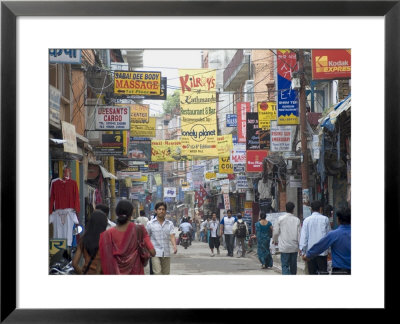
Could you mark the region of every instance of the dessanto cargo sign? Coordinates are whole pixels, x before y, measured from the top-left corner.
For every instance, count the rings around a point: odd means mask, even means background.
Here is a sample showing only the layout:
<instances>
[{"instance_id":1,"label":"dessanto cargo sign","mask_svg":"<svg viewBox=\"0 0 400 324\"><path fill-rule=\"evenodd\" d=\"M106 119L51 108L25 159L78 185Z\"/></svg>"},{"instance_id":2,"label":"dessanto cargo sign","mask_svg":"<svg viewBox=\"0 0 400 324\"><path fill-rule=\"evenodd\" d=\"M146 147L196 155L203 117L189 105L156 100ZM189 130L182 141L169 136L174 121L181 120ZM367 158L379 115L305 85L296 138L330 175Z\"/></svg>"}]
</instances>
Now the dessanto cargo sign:
<instances>
[{"instance_id":1,"label":"dessanto cargo sign","mask_svg":"<svg viewBox=\"0 0 400 324\"><path fill-rule=\"evenodd\" d=\"M347 79L351 79L351 50L341 49L322 49L318 50L312 50L312 80L324 80Z\"/></svg>"},{"instance_id":2,"label":"dessanto cargo sign","mask_svg":"<svg viewBox=\"0 0 400 324\"><path fill-rule=\"evenodd\" d=\"M119 106L115 107L111 106L105 107L98 107L96 110L96 130L130 130L130 107L123 107Z\"/></svg>"},{"instance_id":3,"label":"dessanto cargo sign","mask_svg":"<svg viewBox=\"0 0 400 324\"><path fill-rule=\"evenodd\" d=\"M150 96L153 95L160 96L161 90L161 72L135 71L130 72L128 71L114 71L114 93L117 94L144 95Z\"/></svg>"}]
</instances>

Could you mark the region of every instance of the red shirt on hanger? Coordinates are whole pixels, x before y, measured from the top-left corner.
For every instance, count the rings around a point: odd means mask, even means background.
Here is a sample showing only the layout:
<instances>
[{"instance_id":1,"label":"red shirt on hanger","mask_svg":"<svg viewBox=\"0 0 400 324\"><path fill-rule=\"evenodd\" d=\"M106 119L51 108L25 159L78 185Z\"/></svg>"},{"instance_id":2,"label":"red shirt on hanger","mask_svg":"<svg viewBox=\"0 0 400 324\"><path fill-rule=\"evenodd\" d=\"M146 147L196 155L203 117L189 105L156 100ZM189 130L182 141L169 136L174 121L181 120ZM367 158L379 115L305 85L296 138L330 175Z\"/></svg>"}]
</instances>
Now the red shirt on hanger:
<instances>
[{"instance_id":1,"label":"red shirt on hanger","mask_svg":"<svg viewBox=\"0 0 400 324\"><path fill-rule=\"evenodd\" d=\"M80 203L78 186L76 181L71 179L59 179L53 183L51 188L50 205L50 215L54 210L61 209L71 208L75 210L78 215L80 211Z\"/></svg>"}]
</instances>

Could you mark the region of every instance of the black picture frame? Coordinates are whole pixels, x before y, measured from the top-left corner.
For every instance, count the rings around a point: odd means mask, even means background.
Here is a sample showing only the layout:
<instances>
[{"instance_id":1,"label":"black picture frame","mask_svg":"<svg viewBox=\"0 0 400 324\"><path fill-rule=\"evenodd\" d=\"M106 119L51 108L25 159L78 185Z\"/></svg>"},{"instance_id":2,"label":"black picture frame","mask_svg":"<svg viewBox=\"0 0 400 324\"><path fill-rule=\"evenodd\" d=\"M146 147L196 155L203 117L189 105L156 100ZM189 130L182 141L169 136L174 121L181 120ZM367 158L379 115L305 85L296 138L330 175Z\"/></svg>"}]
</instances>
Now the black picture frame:
<instances>
[{"instance_id":1,"label":"black picture frame","mask_svg":"<svg viewBox=\"0 0 400 324\"><path fill-rule=\"evenodd\" d=\"M390 298L398 281L388 262L397 257L394 245L389 243L392 236L398 234L399 227L398 223L399 181L399 114L400 92L399 81L400 67L399 63L400 51L400 1L275 1L134 1L120 2L106 1L98 2L86 1L2 1L1 6L1 243L1 323L76 323L97 322L105 323L114 322L122 323L133 322L137 323L150 322L215 322L224 321L235 316L238 310L221 309L211 313L193 309L162 309L162 303L155 295L154 302L148 302L156 307L152 309L75 309L16 309L16 190L16 102L16 53L16 19L20 16L384 16L385 20L385 153L385 197L382 211L385 215L385 290L385 309L390 310L394 303ZM365 269L375 266L372 255Z\"/></svg>"}]
</instances>

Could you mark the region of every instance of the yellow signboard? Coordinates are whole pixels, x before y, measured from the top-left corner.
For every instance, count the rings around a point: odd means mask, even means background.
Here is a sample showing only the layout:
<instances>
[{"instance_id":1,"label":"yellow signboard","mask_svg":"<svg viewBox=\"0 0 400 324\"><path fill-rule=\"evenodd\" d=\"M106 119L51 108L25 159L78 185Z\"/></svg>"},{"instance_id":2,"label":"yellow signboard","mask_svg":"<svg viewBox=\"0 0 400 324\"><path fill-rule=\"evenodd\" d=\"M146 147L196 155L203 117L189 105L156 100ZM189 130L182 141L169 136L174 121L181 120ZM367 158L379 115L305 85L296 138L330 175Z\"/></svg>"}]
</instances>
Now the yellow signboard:
<instances>
[{"instance_id":1,"label":"yellow signboard","mask_svg":"<svg viewBox=\"0 0 400 324\"><path fill-rule=\"evenodd\" d=\"M214 172L208 172L205 174L205 178L208 179L215 179L216 177L216 173Z\"/></svg>"},{"instance_id":2,"label":"yellow signboard","mask_svg":"<svg viewBox=\"0 0 400 324\"><path fill-rule=\"evenodd\" d=\"M139 123L140 124L149 122L149 105L147 104L133 104L135 105L130 105L130 122L135 124Z\"/></svg>"},{"instance_id":3,"label":"yellow signboard","mask_svg":"<svg viewBox=\"0 0 400 324\"><path fill-rule=\"evenodd\" d=\"M142 175L141 178L138 179L132 178L132 181L137 182L147 182L148 180L148 175Z\"/></svg>"},{"instance_id":4,"label":"yellow signboard","mask_svg":"<svg viewBox=\"0 0 400 324\"><path fill-rule=\"evenodd\" d=\"M177 161L181 160L181 140L151 140L151 161L156 162L168 162Z\"/></svg>"},{"instance_id":5,"label":"yellow signboard","mask_svg":"<svg viewBox=\"0 0 400 324\"><path fill-rule=\"evenodd\" d=\"M149 121L146 123L132 123L131 121L130 136L133 137L146 137L151 138L156 137L156 117L149 117Z\"/></svg>"},{"instance_id":6,"label":"yellow signboard","mask_svg":"<svg viewBox=\"0 0 400 324\"><path fill-rule=\"evenodd\" d=\"M229 134L225 135L217 136L217 142L218 156L221 157L229 157L232 149L233 149L233 147L232 134Z\"/></svg>"},{"instance_id":7,"label":"yellow signboard","mask_svg":"<svg viewBox=\"0 0 400 324\"><path fill-rule=\"evenodd\" d=\"M144 95L148 96L155 95L159 96L161 89L161 72L137 71L114 71L114 93L124 95Z\"/></svg>"},{"instance_id":8,"label":"yellow signboard","mask_svg":"<svg viewBox=\"0 0 400 324\"><path fill-rule=\"evenodd\" d=\"M230 161L230 157L219 157L219 173L228 174L233 174L233 165Z\"/></svg>"},{"instance_id":9,"label":"yellow signboard","mask_svg":"<svg viewBox=\"0 0 400 324\"><path fill-rule=\"evenodd\" d=\"M63 249L67 249L67 239L50 239L49 242L49 253L51 256Z\"/></svg>"},{"instance_id":10,"label":"yellow signboard","mask_svg":"<svg viewBox=\"0 0 400 324\"><path fill-rule=\"evenodd\" d=\"M276 102L258 102L257 105L258 109L259 123L259 128L260 128L264 130L270 130L270 122L271 120L275 120L277 119L277 115Z\"/></svg>"},{"instance_id":11,"label":"yellow signboard","mask_svg":"<svg viewBox=\"0 0 400 324\"><path fill-rule=\"evenodd\" d=\"M181 117L181 132L182 154L187 156L218 157L217 144L216 104L216 71L208 69L199 69L191 70L182 68L179 72L179 77L181 89L180 95Z\"/></svg>"}]
</instances>

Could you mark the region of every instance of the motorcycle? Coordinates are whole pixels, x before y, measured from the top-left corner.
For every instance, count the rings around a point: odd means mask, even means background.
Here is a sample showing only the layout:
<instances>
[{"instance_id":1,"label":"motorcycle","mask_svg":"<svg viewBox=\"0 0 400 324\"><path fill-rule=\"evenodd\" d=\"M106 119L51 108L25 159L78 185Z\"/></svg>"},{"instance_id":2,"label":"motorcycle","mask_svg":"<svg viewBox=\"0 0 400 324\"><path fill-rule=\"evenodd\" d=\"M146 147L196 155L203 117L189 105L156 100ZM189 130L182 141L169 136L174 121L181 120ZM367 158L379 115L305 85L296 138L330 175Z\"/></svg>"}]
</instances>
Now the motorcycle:
<instances>
[{"instance_id":1,"label":"motorcycle","mask_svg":"<svg viewBox=\"0 0 400 324\"><path fill-rule=\"evenodd\" d=\"M190 240L188 234L189 233L181 233L180 238L180 245L182 245L186 250L187 248L190 244Z\"/></svg>"},{"instance_id":2,"label":"motorcycle","mask_svg":"<svg viewBox=\"0 0 400 324\"><path fill-rule=\"evenodd\" d=\"M74 269L72 265L72 260L76 251L76 246L71 249L71 256L66 249L61 249L55 254L51 257L49 265L49 275L68 275L75 274ZM80 225L74 228L73 235L76 236L81 233L83 229Z\"/></svg>"}]
</instances>

